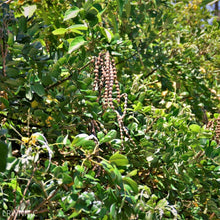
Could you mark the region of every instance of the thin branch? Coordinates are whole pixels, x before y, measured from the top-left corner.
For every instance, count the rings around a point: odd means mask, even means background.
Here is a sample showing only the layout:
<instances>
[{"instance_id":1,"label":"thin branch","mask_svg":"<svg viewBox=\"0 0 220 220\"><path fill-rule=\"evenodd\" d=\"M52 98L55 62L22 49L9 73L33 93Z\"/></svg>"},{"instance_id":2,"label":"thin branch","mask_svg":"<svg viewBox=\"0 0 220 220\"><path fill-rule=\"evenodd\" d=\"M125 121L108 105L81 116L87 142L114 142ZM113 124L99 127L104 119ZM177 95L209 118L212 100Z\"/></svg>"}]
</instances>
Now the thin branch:
<instances>
[{"instance_id":1,"label":"thin branch","mask_svg":"<svg viewBox=\"0 0 220 220\"><path fill-rule=\"evenodd\" d=\"M156 81L151 82L145 85L148 86L149 86L154 84L160 82L159 80L154 80Z\"/></svg>"},{"instance_id":2,"label":"thin branch","mask_svg":"<svg viewBox=\"0 0 220 220\"><path fill-rule=\"evenodd\" d=\"M148 127L145 131L145 134L148 133L153 126L155 122L160 118L158 117L156 117Z\"/></svg>"},{"instance_id":3,"label":"thin branch","mask_svg":"<svg viewBox=\"0 0 220 220\"><path fill-rule=\"evenodd\" d=\"M25 125L30 127L45 128L49 128L49 126L45 125L47 124L43 125L29 123L28 125L28 122L23 122L23 121L19 119L15 119L1 113L0 112L0 117L4 118L5 119L11 120L12 121L17 123L15 124L20 124Z\"/></svg>"},{"instance_id":4,"label":"thin branch","mask_svg":"<svg viewBox=\"0 0 220 220\"><path fill-rule=\"evenodd\" d=\"M49 196L43 201L35 208L34 209L33 213L34 211L34 213L40 209L43 205L56 195L56 194L60 188L60 187L61 186L57 187L57 189Z\"/></svg>"},{"instance_id":5,"label":"thin branch","mask_svg":"<svg viewBox=\"0 0 220 220\"><path fill-rule=\"evenodd\" d=\"M12 219L16 220L17 218L18 213L19 215L19 210L25 198L25 196L29 187L30 184L33 178L34 174L37 169L37 165L33 170L30 178L24 191L22 200L21 200L19 205L18 208L13 210L11 216L10 215L9 220L14 220Z\"/></svg>"},{"instance_id":6,"label":"thin branch","mask_svg":"<svg viewBox=\"0 0 220 220\"><path fill-rule=\"evenodd\" d=\"M61 84L70 79L71 79L71 78L73 75L75 71L73 72L67 77L61 80L60 80L53 84L48 86L45 90L48 90L53 88ZM77 72L80 72L92 63L94 62L94 59L93 59L90 61L82 67L77 69Z\"/></svg>"},{"instance_id":7,"label":"thin branch","mask_svg":"<svg viewBox=\"0 0 220 220\"><path fill-rule=\"evenodd\" d=\"M52 84L45 88L47 89L44 90L48 90L53 88L61 84L70 79L72 79L70 78L74 75L73 74L72 72L69 76L63 79L56 82L57 83Z\"/></svg>"},{"instance_id":8,"label":"thin branch","mask_svg":"<svg viewBox=\"0 0 220 220\"><path fill-rule=\"evenodd\" d=\"M114 65L116 65L120 64L132 58L139 53L137 52L139 51L136 52L127 58L122 60L122 61L119 62Z\"/></svg>"},{"instance_id":9,"label":"thin branch","mask_svg":"<svg viewBox=\"0 0 220 220\"><path fill-rule=\"evenodd\" d=\"M158 68L154 68L151 72L146 75L146 78L150 76L156 71L158 70Z\"/></svg>"}]
</instances>

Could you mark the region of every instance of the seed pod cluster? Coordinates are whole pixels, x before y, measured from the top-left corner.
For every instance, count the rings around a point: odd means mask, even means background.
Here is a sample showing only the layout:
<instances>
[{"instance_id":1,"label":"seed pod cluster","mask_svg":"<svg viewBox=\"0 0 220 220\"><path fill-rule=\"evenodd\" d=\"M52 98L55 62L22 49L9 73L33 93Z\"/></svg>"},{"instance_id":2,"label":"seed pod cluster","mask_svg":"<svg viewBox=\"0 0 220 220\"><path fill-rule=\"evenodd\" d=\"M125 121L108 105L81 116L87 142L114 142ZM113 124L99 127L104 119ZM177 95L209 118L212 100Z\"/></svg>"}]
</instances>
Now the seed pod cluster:
<instances>
[{"instance_id":1,"label":"seed pod cluster","mask_svg":"<svg viewBox=\"0 0 220 220\"><path fill-rule=\"evenodd\" d=\"M217 143L220 144L220 115L216 120L216 126L215 130L216 138Z\"/></svg>"},{"instance_id":2,"label":"seed pod cluster","mask_svg":"<svg viewBox=\"0 0 220 220\"><path fill-rule=\"evenodd\" d=\"M131 143L135 146L136 146L135 142L133 141L123 123L123 120L126 114L127 106L127 95L126 93L122 94L120 94L120 90L119 83L117 79L117 72L114 59L111 59L109 52L108 51L105 53L99 53L99 54L95 61L94 75L95 77L93 86L93 90L96 91L98 90L99 94L97 100L99 102L101 98L101 100L103 108L105 111L108 107L116 112L118 124L120 131L120 135L122 142L122 147L123 145L123 140L125 139L124 134L128 137ZM116 101L115 103L119 106L120 106L122 97L124 100L123 112L121 115L115 108L113 100L115 99ZM113 91L115 90L116 95L113 98ZM98 126L97 122L96 125Z\"/></svg>"},{"instance_id":3,"label":"seed pod cluster","mask_svg":"<svg viewBox=\"0 0 220 220\"><path fill-rule=\"evenodd\" d=\"M93 86L93 90L97 90L99 91L99 95L98 99L99 101L101 97L102 99L102 104L104 109L105 109L109 108L114 109L113 98L114 100L113 96L114 84L117 95L116 99L119 104L120 100L120 93L119 84L117 80L117 73L114 59L111 59L108 50L105 54L99 53L99 56L96 58L94 72L95 78Z\"/></svg>"},{"instance_id":4,"label":"seed pod cluster","mask_svg":"<svg viewBox=\"0 0 220 220\"><path fill-rule=\"evenodd\" d=\"M214 130L215 132L215 139L218 144L220 144L220 114L219 117L214 119L215 120L210 120L207 125L207 128L211 130Z\"/></svg>"}]
</instances>

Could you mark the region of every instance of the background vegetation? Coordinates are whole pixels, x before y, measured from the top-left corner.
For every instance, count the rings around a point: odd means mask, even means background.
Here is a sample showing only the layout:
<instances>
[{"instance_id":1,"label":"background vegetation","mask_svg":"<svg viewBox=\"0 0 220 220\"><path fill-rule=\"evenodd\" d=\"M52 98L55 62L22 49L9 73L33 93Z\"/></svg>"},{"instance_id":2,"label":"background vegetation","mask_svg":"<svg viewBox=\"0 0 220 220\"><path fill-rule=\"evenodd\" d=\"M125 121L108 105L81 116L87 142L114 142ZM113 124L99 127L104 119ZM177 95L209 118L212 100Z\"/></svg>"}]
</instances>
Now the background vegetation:
<instances>
[{"instance_id":1,"label":"background vegetation","mask_svg":"<svg viewBox=\"0 0 220 220\"><path fill-rule=\"evenodd\" d=\"M0 17L0 110L1 125L0 136L0 198L1 219L87 219L220 219L220 150L219 146L220 72L220 40L219 21L206 8L207 1L196 0L190 1L174 1L152 0L146 1L116 0L79 1L73 0L21 0L1 2ZM120 135L120 124L113 109L103 109L101 103L96 101L98 92L92 90L95 77L93 59L108 50L115 60L121 95L125 92L128 96L127 109L123 102L116 106L119 113L127 110L123 120L125 131L122 142Z\"/></svg>"}]
</instances>

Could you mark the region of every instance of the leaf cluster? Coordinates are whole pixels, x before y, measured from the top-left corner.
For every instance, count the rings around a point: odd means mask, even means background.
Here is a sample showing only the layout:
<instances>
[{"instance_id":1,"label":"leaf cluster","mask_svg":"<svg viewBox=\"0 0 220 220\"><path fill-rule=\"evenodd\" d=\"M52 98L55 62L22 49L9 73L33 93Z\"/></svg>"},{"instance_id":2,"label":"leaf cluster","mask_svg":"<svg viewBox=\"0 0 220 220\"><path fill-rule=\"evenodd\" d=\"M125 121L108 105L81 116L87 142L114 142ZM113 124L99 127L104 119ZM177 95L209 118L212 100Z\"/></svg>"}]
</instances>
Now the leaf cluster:
<instances>
[{"instance_id":1,"label":"leaf cluster","mask_svg":"<svg viewBox=\"0 0 220 220\"><path fill-rule=\"evenodd\" d=\"M220 82L219 75L219 23L205 7L206 1L167 1L159 0L141 1L119 0L108 1L104 0L93 1L34 0L0 1L0 117L1 121L0 138L0 219L15 219L20 216L29 219L196 219L219 219L220 197L220 152L218 135ZM108 51L114 59L117 72L117 85L111 85L111 101L116 109L103 109L101 101L97 102L98 92L92 89L95 80L94 63L95 57ZM126 94L126 102L117 104L117 93L120 89L120 94ZM207 126L212 119L213 127ZM124 136L120 134L122 124ZM117 121L118 114L123 121Z\"/></svg>"}]
</instances>

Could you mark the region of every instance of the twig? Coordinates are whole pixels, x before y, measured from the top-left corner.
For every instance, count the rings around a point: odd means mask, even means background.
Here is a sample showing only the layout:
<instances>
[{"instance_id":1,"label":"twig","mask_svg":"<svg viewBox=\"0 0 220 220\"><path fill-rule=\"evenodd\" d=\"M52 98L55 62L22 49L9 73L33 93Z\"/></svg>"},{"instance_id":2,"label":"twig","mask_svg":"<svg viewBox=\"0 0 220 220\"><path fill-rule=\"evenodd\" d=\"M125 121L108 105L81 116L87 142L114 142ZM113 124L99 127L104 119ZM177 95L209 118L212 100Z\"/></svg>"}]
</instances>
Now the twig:
<instances>
[{"instance_id":1,"label":"twig","mask_svg":"<svg viewBox=\"0 0 220 220\"><path fill-rule=\"evenodd\" d=\"M4 118L5 119L11 120L12 121L17 123L15 124L19 124L26 125L30 127L45 128L49 128L49 126L45 125L39 125L35 123L36 124L33 124L29 123L29 126L28 123L29 122L24 122L19 119L15 119L1 113L0 112L0 117Z\"/></svg>"},{"instance_id":2,"label":"twig","mask_svg":"<svg viewBox=\"0 0 220 220\"><path fill-rule=\"evenodd\" d=\"M34 212L35 213L37 211L47 202L53 197L54 197L60 188L60 187L61 186L57 187L57 189L49 196L43 201L35 208L34 209L33 213Z\"/></svg>"},{"instance_id":3,"label":"twig","mask_svg":"<svg viewBox=\"0 0 220 220\"><path fill-rule=\"evenodd\" d=\"M157 120L159 119L159 116L155 118L145 131L145 135L148 131L149 133L149 131Z\"/></svg>"},{"instance_id":4,"label":"twig","mask_svg":"<svg viewBox=\"0 0 220 220\"><path fill-rule=\"evenodd\" d=\"M73 75L75 71L73 72L67 77L61 80L60 80L53 84L48 86L48 87L45 88L45 90L48 90L53 88L61 84L70 79L71 79L71 78ZM95 61L93 59L90 61L82 67L77 69L77 72L81 72L81 71Z\"/></svg>"},{"instance_id":5,"label":"twig","mask_svg":"<svg viewBox=\"0 0 220 220\"><path fill-rule=\"evenodd\" d=\"M45 189L43 183L42 185L42 181L39 182L41 183L38 182L41 187L43 192L45 196L45 198L48 198L49 197ZM53 205L50 200L45 199L48 201L48 205L49 205L51 209L53 209Z\"/></svg>"},{"instance_id":6,"label":"twig","mask_svg":"<svg viewBox=\"0 0 220 220\"><path fill-rule=\"evenodd\" d=\"M139 53L137 52L139 51L136 52L132 55L125 59L124 59L121 61L115 64L116 65L120 64L130 59Z\"/></svg>"},{"instance_id":7,"label":"twig","mask_svg":"<svg viewBox=\"0 0 220 220\"><path fill-rule=\"evenodd\" d=\"M154 68L151 72L146 75L146 78L150 76L156 71L158 70L158 68Z\"/></svg>"},{"instance_id":8,"label":"twig","mask_svg":"<svg viewBox=\"0 0 220 220\"><path fill-rule=\"evenodd\" d=\"M22 200L21 200L19 205L18 208L13 210L11 216L10 215L9 220L14 220L12 219L16 220L17 216L19 212L19 210L25 198L25 196L29 187L30 184L33 178L35 172L37 168L37 165L33 170L30 178L24 191Z\"/></svg>"},{"instance_id":9,"label":"twig","mask_svg":"<svg viewBox=\"0 0 220 220\"><path fill-rule=\"evenodd\" d=\"M60 80L53 84L48 86L48 88L47 86L45 90L48 90L53 88L61 84L70 79L73 75L73 74L72 72L69 76L61 80Z\"/></svg>"},{"instance_id":10,"label":"twig","mask_svg":"<svg viewBox=\"0 0 220 220\"><path fill-rule=\"evenodd\" d=\"M148 86L149 86L159 82L159 80L156 80L147 84L145 85Z\"/></svg>"}]
</instances>

